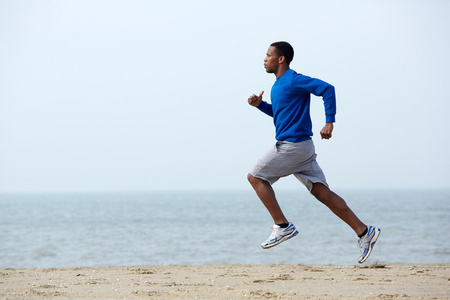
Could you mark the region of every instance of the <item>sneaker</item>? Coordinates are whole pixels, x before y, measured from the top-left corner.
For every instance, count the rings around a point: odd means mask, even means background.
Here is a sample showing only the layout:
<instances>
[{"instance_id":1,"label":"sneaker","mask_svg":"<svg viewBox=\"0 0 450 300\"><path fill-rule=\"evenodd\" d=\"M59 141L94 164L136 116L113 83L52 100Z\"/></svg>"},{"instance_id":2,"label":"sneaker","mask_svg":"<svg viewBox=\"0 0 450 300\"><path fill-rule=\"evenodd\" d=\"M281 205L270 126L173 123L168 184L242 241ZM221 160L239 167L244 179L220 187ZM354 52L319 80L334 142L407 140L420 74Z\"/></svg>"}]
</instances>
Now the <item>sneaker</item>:
<instances>
[{"instance_id":1,"label":"sneaker","mask_svg":"<svg viewBox=\"0 0 450 300\"><path fill-rule=\"evenodd\" d=\"M361 254L357 261L360 263L364 263L370 255L375 243L377 240L379 236L381 230L378 228L369 225L367 234L361 238L358 237L358 244L360 248Z\"/></svg>"},{"instance_id":2,"label":"sneaker","mask_svg":"<svg viewBox=\"0 0 450 300\"><path fill-rule=\"evenodd\" d=\"M292 223L289 223L288 227L284 228L281 228L281 227L277 225L273 225L272 228L273 229L271 234L267 240L261 244L262 249L267 249L277 245L297 235L299 233L298 232L295 227Z\"/></svg>"}]
</instances>

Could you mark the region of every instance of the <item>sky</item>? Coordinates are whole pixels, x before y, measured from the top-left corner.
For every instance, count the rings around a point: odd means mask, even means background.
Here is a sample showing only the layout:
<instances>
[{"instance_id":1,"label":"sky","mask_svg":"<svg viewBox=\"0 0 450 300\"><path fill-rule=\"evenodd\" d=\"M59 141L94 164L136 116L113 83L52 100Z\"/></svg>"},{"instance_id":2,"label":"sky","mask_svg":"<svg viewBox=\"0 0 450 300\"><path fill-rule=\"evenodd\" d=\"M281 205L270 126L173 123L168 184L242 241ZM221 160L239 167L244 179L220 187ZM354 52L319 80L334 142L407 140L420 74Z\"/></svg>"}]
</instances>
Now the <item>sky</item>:
<instances>
[{"instance_id":1,"label":"sky","mask_svg":"<svg viewBox=\"0 0 450 300\"><path fill-rule=\"evenodd\" d=\"M276 77L264 71L263 60L270 43L287 40L296 49L291 68L298 72L334 84L337 97L337 115L332 140L321 140L319 132L326 122L321 97L312 96L311 111L317 158L332 189L351 188L450 188L450 137L450 96L446 93L450 85L450 1L298 1L135 1L10 1L0 0L0 192L131 191L201 189L251 189L245 177L253 165L275 142L273 120L247 104L247 97L265 90L264 100L270 102L270 89ZM303 188L292 175L275 183L275 188Z\"/></svg>"}]
</instances>

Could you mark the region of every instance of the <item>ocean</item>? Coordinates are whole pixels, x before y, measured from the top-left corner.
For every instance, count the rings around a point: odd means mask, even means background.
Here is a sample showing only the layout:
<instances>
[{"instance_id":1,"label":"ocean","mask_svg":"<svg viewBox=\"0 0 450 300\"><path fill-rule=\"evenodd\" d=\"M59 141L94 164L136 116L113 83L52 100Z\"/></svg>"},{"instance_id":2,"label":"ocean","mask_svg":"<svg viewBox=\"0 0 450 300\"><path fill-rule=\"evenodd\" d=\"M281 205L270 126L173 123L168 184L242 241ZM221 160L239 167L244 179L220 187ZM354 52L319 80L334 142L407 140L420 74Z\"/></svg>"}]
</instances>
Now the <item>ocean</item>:
<instances>
[{"instance_id":1,"label":"ocean","mask_svg":"<svg viewBox=\"0 0 450 300\"><path fill-rule=\"evenodd\" d=\"M288 190L276 191L279 202L289 220L295 224L299 231L297 237L268 250L263 250L260 245L271 233L272 220L254 192L250 190L182 191L22 194L0 194L0 268L43 268L154 265L251 264L313 264L356 265L359 252L354 232L324 206L303 190ZM420 263L450 263L450 190L362 190L345 190L334 190L342 196L362 221L381 228L381 234L372 254L365 264Z\"/></svg>"}]
</instances>

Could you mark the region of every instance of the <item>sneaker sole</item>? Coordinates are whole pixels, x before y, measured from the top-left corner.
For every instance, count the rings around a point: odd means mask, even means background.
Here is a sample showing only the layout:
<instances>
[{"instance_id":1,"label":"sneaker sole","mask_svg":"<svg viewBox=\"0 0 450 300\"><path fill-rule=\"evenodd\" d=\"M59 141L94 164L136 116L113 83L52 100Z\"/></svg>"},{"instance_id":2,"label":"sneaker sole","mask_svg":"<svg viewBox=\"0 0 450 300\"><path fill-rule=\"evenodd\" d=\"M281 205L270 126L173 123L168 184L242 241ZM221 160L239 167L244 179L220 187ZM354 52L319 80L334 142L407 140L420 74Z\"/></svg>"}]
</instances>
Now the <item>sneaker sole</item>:
<instances>
[{"instance_id":1,"label":"sneaker sole","mask_svg":"<svg viewBox=\"0 0 450 300\"><path fill-rule=\"evenodd\" d=\"M375 244L381 232L381 231L378 227L375 231L374 235L371 240L370 243L369 249L367 253L362 259L358 260L359 263L364 263L370 255Z\"/></svg>"},{"instance_id":2,"label":"sneaker sole","mask_svg":"<svg viewBox=\"0 0 450 300\"><path fill-rule=\"evenodd\" d=\"M298 230L295 230L293 233L287 236L284 236L283 238L276 242L271 244L266 245L262 245L260 246L264 249L268 249L273 247L289 239L294 237L298 234Z\"/></svg>"}]
</instances>

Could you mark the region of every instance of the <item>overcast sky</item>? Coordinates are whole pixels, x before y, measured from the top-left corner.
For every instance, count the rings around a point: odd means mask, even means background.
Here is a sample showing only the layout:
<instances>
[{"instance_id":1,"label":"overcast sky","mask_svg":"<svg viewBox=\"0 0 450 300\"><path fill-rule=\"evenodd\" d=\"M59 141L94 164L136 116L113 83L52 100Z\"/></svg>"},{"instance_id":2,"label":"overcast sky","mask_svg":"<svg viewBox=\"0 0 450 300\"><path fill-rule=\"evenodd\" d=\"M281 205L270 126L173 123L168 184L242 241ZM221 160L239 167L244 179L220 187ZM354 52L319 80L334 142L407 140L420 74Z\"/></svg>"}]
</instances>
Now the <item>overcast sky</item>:
<instances>
[{"instance_id":1,"label":"overcast sky","mask_svg":"<svg viewBox=\"0 0 450 300\"><path fill-rule=\"evenodd\" d=\"M251 189L246 180L248 169L275 143L272 119L247 104L247 97L264 89L264 99L270 102L270 89L276 77L264 71L263 60L270 42L285 40L293 45L296 54L290 67L300 73L329 82L336 87L338 109L333 139L321 141L319 132L325 121L323 103L320 97L312 97L312 114L318 160L332 188L424 187L429 188L450 187L450 120L450 97L447 91L450 86L450 1L436 1L157 1L0 1L0 192L92 191L174 189ZM293 177L277 182L274 188L303 188Z\"/></svg>"}]
</instances>

